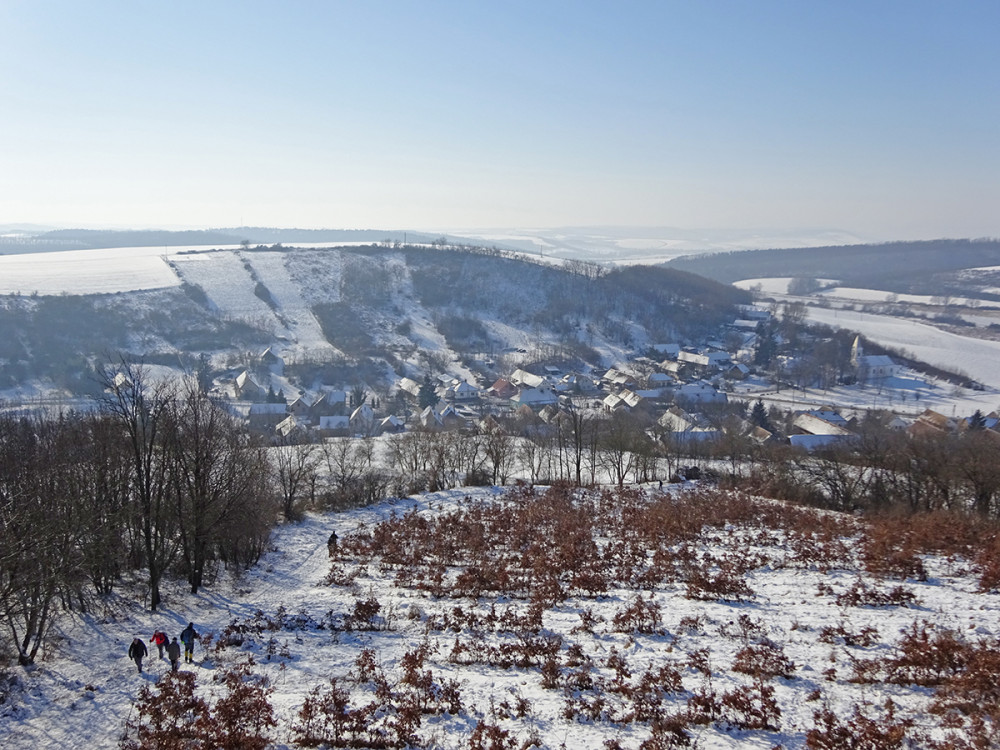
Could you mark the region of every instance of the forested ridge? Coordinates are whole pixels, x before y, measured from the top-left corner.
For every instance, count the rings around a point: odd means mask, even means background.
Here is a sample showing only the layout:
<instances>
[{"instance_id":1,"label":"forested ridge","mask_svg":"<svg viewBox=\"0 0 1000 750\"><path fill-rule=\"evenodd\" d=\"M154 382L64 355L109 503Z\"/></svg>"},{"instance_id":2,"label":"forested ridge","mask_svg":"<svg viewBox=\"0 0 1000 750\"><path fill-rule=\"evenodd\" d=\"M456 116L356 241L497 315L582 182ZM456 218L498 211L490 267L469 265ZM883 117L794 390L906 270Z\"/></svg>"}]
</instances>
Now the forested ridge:
<instances>
[{"instance_id":1,"label":"forested ridge","mask_svg":"<svg viewBox=\"0 0 1000 750\"><path fill-rule=\"evenodd\" d=\"M668 267L685 270L725 283L746 279L774 277L807 277L836 280L843 285L875 288L902 293L922 293L935 275L966 269L1000 264L1000 239L940 239L938 240L841 246L738 251L681 257L669 262Z\"/></svg>"}]
</instances>

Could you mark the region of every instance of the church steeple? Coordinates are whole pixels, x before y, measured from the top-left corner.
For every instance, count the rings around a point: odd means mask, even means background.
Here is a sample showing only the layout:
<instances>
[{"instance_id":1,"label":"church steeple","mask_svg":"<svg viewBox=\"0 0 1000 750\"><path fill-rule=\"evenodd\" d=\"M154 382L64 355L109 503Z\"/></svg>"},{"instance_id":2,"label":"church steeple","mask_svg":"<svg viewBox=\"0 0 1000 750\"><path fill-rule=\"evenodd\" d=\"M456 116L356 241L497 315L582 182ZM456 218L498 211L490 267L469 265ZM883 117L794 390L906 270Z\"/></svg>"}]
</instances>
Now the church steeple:
<instances>
[{"instance_id":1,"label":"church steeple","mask_svg":"<svg viewBox=\"0 0 1000 750\"><path fill-rule=\"evenodd\" d=\"M850 362L853 367L859 367L861 361L864 355L863 351L863 347L860 339L860 335L856 335L853 343L851 349Z\"/></svg>"}]
</instances>

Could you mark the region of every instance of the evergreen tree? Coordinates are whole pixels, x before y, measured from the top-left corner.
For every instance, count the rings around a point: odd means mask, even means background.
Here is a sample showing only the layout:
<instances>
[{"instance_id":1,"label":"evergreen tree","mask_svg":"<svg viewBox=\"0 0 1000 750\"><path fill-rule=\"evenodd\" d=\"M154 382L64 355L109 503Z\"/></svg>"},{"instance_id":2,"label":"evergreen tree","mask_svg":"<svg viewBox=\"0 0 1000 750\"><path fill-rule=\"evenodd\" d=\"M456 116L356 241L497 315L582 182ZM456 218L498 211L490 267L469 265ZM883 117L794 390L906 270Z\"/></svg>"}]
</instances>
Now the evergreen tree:
<instances>
[{"instance_id":1,"label":"evergreen tree","mask_svg":"<svg viewBox=\"0 0 1000 750\"><path fill-rule=\"evenodd\" d=\"M434 406L438 403L439 399L431 382L429 376L425 376L424 381L420 388L418 396L418 404L421 410L429 406Z\"/></svg>"},{"instance_id":2,"label":"evergreen tree","mask_svg":"<svg viewBox=\"0 0 1000 750\"><path fill-rule=\"evenodd\" d=\"M761 399L758 399L753 406L751 413L750 420L754 425L759 426L768 431L773 431L766 408Z\"/></svg>"},{"instance_id":3,"label":"evergreen tree","mask_svg":"<svg viewBox=\"0 0 1000 750\"><path fill-rule=\"evenodd\" d=\"M968 428L971 430L981 430L985 428L986 424L986 420L980 409L977 409L969 419L968 422Z\"/></svg>"}]
</instances>

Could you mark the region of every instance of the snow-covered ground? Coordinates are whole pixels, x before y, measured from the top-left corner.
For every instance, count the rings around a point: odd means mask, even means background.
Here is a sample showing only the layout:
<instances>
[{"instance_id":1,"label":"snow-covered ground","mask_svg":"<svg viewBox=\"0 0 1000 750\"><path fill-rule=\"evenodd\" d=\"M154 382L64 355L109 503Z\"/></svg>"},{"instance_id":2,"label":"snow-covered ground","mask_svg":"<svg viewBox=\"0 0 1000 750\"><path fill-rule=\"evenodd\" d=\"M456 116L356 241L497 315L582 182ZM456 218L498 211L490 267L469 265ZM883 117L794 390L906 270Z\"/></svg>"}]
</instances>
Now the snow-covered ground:
<instances>
[{"instance_id":1,"label":"snow-covered ground","mask_svg":"<svg viewBox=\"0 0 1000 750\"><path fill-rule=\"evenodd\" d=\"M42 295L111 293L174 286L181 282L165 260L174 252L161 248L123 248L0 255L0 294L30 294L37 293Z\"/></svg>"},{"instance_id":2,"label":"snow-covered ground","mask_svg":"<svg viewBox=\"0 0 1000 750\"><path fill-rule=\"evenodd\" d=\"M905 351L918 359L951 371L960 371L993 389L1000 389L1000 342L962 336L910 318L902 318L829 308L809 307L808 320L859 332L873 341Z\"/></svg>"},{"instance_id":3,"label":"snow-covered ground","mask_svg":"<svg viewBox=\"0 0 1000 750\"><path fill-rule=\"evenodd\" d=\"M51 747L114 748L142 685L156 683L169 667L152 655L142 676L125 656L131 639L162 629L174 637L191 620L202 635L219 634L230 622L279 617L279 607L306 625L266 630L225 651L196 649L196 663L181 668L194 673L204 696L221 689L211 681L224 667L251 653L275 690L270 698L279 720L276 747L290 746L290 727L310 690L351 674L362 648L371 649L392 683L399 680L403 655L425 644L435 682L458 681L463 709L457 715L426 716L421 734L439 748L465 748L477 720L499 725L520 742L535 735L545 748L602 749L611 739L633 748L649 736L649 724L565 718L567 695L562 689L544 689L539 668L464 664L450 656L456 643L517 643L514 632L438 630L430 624L454 613L456 607L486 616L491 600L438 598L393 583L397 571L370 564L349 586L324 583L330 569L326 541L332 529L342 538L396 514L414 511L428 519L495 496L496 488L438 492L335 515L310 515L301 523L280 527L273 536L273 550L242 578L222 578L193 596L179 582L169 586L161 611L153 613L119 597L97 602L91 614L60 616L51 645L35 668L14 671L23 685L0 710L0 743L7 750ZM611 624L616 614L635 601L636 591L615 589L594 598L573 598L545 609L541 634L563 638L558 659L567 671L572 659L582 659L592 677L609 678L608 657L619 653L634 673L669 665L683 677L683 690L667 698L672 710L680 710L692 693L710 685L720 696L752 681L730 668L738 651L749 643L776 643L794 664L794 675L770 680L781 715L774 730L741 731L718 725L691 727L700 748L802 748L815 711L824 704L843 718L859 703L877 713L890 697L900 713L927 725L928 690L911 685L859 684L850 680L856 660L889 656L902 633L920 621L971 638L1000 636L1000 599L977 592L975 579L964 560L923 557L928 580L880 581L854 568L834 566L829 572L793 561L797 553L776 534L763 532L746 542L745 554L763 556L744 580L754 593L743 601L703 601L686 598L682 584L661 583L644 590L641 597L662 612L662 626L651 633L621 632ZM835 598L858 585L884 592L899 584L916 599L907 606L848 606ZM350 631L330 627L368 596L379 600L388 630ZM699 546L703 552L719 555L744 532L732 526L706 534ZM858 633L875 628L874 642L864 647L851 647L822 633L836 629ZM527 601L495 600L495 613L526 610ZM520 701L529 707L524 717L507 716L501 707ZM691 666L696 660L711 666L711 679ZM364 701L363 691L355 688L352 701ZM580 629L585 616L592 619L590 628Z\"/></svg>"}]
</instances>

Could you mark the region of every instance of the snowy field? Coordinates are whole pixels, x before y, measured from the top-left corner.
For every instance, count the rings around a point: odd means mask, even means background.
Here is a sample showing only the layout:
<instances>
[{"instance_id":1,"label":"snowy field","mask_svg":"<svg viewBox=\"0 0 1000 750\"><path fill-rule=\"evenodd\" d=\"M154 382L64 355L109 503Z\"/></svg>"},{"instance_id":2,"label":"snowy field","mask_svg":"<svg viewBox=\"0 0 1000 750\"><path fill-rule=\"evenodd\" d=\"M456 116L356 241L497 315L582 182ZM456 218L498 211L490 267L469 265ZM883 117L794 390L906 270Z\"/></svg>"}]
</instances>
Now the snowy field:
<instances>
[{"instance_id":1,"label":"snowy field","mask_svg":"<svg viewBox=\"0 0 1000 750\"><path fill-rule=\"evenodd\" d=\"M837 286L820 291L816 296L828 299L832 302L849 303L853 302L868 303L897 302L919 304L931 304L933 300L932 295L898 294L876 289ZM771 277L739 280L732 284L736 287L747 290L759 289L762 294L779 296L788 294L788 287L795 277ZM831 280L817 279L820 284L831 283ZM807 304L812 297L801 297Z\"/></svg>"},{"instance_id":2,"label":"snowy field","mask_svg":"<svg viewBox=\"0 0 1000 750\"><path fill-rule=\"evenodd\" d=\"M1000 342L961 336L912 319L826 308L810 307L807 312L809 320L858 332L878 343L902 350L918 359L947 370L964 372L970 377L994 390L1000 389Z\"/></svg>"},{"instance_id":3,"label":"snowy field","mask_svg":"<svg viewBox=\"0 0 1000 750\"><path fill-rule=\"evenodd\" d=\"M252 654L256 673L269 676L276 715L275 748L292 747L291 727L310 690L327 687L332 676L351 687L352 706L372 699L371 688L352 680L362 648L373 651L378 669L399 689L407 657L422 648L431 684L457 686L461 708L424 717L419 734L431 748L465 748L476 723L483 721L506 730L518 744L534 737L539 747L602 750L611 740L633 749L650 736L649 721L611 721L623 699L612 687L616 680L636 684L642 674L673 674L681 683L658 697L669 712L678 712L707 687L722 696L750 688L755 681L732 667L747 648L782 656L785 675L767 677L778 711L768 729L740 729L722 720L688 727L698 748L802 748L816 711L825 706L844 719L858 705L880 716L887 698L920 729L931 730L930 690L910 684L852 681L863 660L892 659L900 640L917 625L969 639L995 639L1000 633L1000 599L977 591L976 580L965 560L923 556L926 580L887 580L862 571L850 518L808 554L786 532L741 522L706 528L693 549L697 558L724 560L737 553L744 561L746 593L730 600L690 598L681 582L660 581L637 589L612 588L596 596L575 595L544 608L540 629L532 635L521 626L470 626L470 618L525 617L528 599L433 596L401 581L400 566L360 563L347 552L336 563L342 583L330 585L327 537L335 529L343 543L395 514L413 512L426 521L496 498L495 488L430 494L337 515L315 515L275 531L272 552L242 578L222 578L196 596L172 583L160 612L153 613L117 597L95 603L93 613L60 618L52 645L36 667L18 672L24 690L0 709L0 736L5 750L47 747L115 748L141 685L154 685L169 668L153 656L140 676L125 654L134 635L147 640L156 628L175 636L192 620L202 636L217 636L234 621L249 625L242 645L223 649L197 647L195 664L181 667L194 674L202 696L219 692L212 678ZM558 677L524 655L525 664L498 665L495 655L540 639L559 644L554 656ZM342 627L359 602L375 599L382 606L370 629ZM641 606L658 614L655 622L622 627L622 613ZM586 718L578 714L600 696L606 702L604 718ZM892 599L896 604L859 604L856 596ZM821 548L832 554L831 564L820 564ZM644 489L653 500L661 496L652 485ZM853 634L865 645L844 641Z\"/></svg>"},{"instance_id":4,"label":"snowy field","mask_svg":"<svg viewBox=\"0 0 1000 750\"><path fill-rule=\"evenodd\" d=\"M123 248L0 255L0 294L47 295L72 294L98 294L176 286L181 282L165 260L172 252L161 248Z\"/></svg>"}]
</instances>

